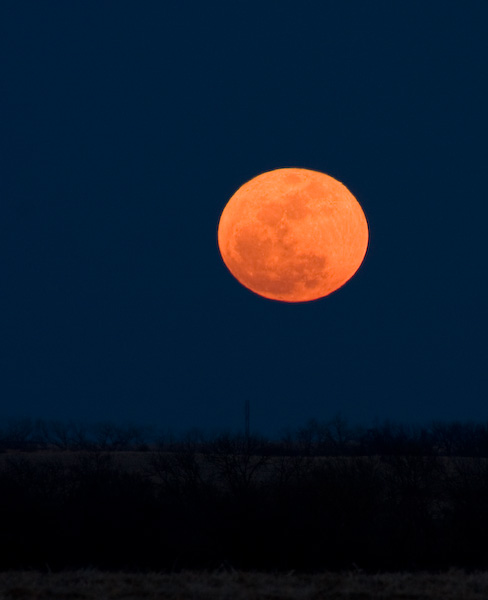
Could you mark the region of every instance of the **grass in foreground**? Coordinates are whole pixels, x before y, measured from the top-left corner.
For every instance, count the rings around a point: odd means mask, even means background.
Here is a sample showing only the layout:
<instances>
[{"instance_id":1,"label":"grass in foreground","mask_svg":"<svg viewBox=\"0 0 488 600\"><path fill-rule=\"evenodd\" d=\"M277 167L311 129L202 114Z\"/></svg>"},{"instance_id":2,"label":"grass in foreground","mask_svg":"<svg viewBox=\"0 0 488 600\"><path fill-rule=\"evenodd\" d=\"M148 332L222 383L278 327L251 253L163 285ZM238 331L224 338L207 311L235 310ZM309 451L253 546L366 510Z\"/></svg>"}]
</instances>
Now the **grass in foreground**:
<instances>
[{"instance_id":1,"label":"grass in foreground","mask_svg":"<svg viewBox=\"0 0 488 600\"><path fill-rule=\"evenodd\" d=\"M173 574L147 573L112 573L93 570L84 570L55 573L42 573L34 571L12 571L0 573L0 600L153 600L352 600L486 600L488 596L488 572L468 573L454 569L443 573L390 573L371 575L354 572L349 573L297 574L278 574L247 572L218 573L184 572Z\"/></svg>"}]
</instances>

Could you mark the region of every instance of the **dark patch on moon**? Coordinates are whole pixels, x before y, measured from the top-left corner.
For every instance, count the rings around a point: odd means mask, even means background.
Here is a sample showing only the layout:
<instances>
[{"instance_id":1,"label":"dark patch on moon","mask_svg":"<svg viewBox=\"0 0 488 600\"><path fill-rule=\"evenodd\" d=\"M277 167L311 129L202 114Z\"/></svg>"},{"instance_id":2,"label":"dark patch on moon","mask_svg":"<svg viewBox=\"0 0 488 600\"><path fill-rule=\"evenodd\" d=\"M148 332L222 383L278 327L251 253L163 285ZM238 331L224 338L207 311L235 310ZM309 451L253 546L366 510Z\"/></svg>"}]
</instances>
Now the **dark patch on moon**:
<instances>
[{"instance_id":1,"label":"dark patch on moon","mask_svg":"<svg viewBox=\"0 0 488 600\"><path fill-rule=\"evenodd\" d=\"M282 200L278 202L267 202L259 209L256 216L259 221L265 225L274 228L278 227L280 222L288 220L300 220L306 217L311 211L307 204L307 199L302 196L299 192L290 192L285 195Z\"/></svg>"},{"instance_id":2,"label":"dark patch on moon","mask_svg":"<svg viewBox=\"0 0 488 600\"><path fill-rule=\"evenodd\" d=\"M243 228L236 237L235 251L239 255L239 259L233 260L233 270L238 279L244 284L259 292L287 296L291 296L299 285L303 285L308 289L313 289L323 281L326 262L325 257L310 253L303 254L297 253L293 243L287 237L288 227L284 226L277 231L278 239L263 236L251 227Z\"/></svg>"},{"instance_id":3,"label":"dark patch on moon","mask_svg":"<svg viewBox=\"0 0 488 600\"><path fill-rule=\"evenodd\" d=\"M284 205L284 210L286 217L292 220L300 220L306 217L311 211L307 205L308 199L299 192L292 192L286 195L286 199Z\"/></svg>"},{"instance_id":4,"label":"dark patch on moon","mask_svg":"<svg viewBox=\"0 0 488 600\"><path fill-rule=\"evenodd\" d=\"M260 208L257 214L257 219L262 223L273 228L277 226L282 219L284 215L284 208L281 203L273 202L269 202Z\"/></svg>"}]
</instances>

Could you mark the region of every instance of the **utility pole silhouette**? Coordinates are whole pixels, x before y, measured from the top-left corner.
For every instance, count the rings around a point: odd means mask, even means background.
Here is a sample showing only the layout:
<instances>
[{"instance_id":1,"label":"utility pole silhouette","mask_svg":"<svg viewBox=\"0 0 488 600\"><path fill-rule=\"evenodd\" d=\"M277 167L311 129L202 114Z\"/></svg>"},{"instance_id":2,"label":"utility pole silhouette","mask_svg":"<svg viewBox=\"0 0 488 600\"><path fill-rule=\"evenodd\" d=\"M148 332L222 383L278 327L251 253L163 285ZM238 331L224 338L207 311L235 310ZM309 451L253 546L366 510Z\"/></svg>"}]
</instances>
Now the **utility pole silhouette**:
<instances>
[{"instance_id":1,"label":"utility pole silhouette","mask_svg":"<svg viewBox=\"0 0 488 600\"><path fill-rule=\"evenodd\" d=\"M247 446L248 450L249 449L250 437L250 401L247 397L245 400L244 411L245 415L245 438Z\"/></svg>"}]
</instances>

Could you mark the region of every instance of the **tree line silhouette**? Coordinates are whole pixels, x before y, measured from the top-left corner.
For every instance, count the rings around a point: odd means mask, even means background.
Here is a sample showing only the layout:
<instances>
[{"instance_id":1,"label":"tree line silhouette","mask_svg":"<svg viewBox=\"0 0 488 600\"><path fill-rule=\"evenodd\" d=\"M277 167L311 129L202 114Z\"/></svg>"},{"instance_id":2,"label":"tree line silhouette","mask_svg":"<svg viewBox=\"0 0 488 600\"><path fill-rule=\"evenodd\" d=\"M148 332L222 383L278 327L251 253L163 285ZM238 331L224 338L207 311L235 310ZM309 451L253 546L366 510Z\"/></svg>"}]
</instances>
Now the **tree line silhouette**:
<instances>
[{"instance_id":1,"label":"tree line silhouette","mask_svg":"<svg viewBox=\"0 0 488 600\"><path fill-rule=\"evenodd\" d=\"M366 429L352 428L339 416L326 424L314 420L274 441L260 436L222 433L209 436L197 431L181 436L155 436L142 428L104 424L92 426L25 420L10 421L1 428L0 441L0 568L80 568L176 570L187 568L214 569L223 564L242 569L315 571L329 569L395 570L399 569L486 568L488 560L488 424L436 423L421 428L388 423Z\"/></svg>"},{"instance_id":2,"label":"tree line silhouette","mask_svg":"<svg viewBox=\"0 0 488 600\"><path fill-rule=\"evenodd\" d=\"M394 454L481 457L488 457L488 423L434 421L426 426L408 425L387 421L371 427L350 427L345 419L339 415L324 423L311 418L304 426L283 431L279 439L267 439L263 436L254 435L253 440L259 440L260 450L268 454L281 455L330 456L369 456L379 454ZM75 422L23 418L11 419L0 425L0 453L7 451L64 450L145 451L156 448L176 451L186 447L188 439L192 437L200 450L204 451L212 437L198 430L178 435L166 434L150 427L131 425L120 425L109 422L103 422L87 425Z\"/></svg>"}]
</instances>

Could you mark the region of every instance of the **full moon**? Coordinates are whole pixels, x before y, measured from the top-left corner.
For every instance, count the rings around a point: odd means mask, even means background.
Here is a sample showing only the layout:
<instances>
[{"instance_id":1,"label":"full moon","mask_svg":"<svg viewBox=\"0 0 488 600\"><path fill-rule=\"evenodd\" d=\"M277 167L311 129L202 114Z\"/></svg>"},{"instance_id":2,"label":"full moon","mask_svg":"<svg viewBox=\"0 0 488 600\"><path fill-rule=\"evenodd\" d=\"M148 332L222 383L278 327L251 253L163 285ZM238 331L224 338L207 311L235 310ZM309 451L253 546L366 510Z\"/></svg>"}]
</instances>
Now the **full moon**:
<instances>
[{"instance_id":1,"label":"full moon","mask_svg":"<svg viewBox=\"0 0 488 600\"><path fill-rule=\"evenodd\" d=\"M282 168L258 175L240 187L230 199L222 212L218 229L218 245L224 262L235 278L248 289L266 298L291 303L312 301L326 296L341 287L356 273L362 262L368 246L368 228L366 219L360 204L344 185L332 177L321 172L300 168Z\"/></svg>"}]
</instances>

